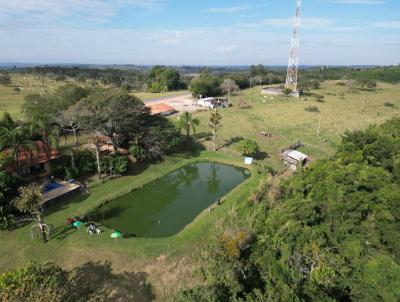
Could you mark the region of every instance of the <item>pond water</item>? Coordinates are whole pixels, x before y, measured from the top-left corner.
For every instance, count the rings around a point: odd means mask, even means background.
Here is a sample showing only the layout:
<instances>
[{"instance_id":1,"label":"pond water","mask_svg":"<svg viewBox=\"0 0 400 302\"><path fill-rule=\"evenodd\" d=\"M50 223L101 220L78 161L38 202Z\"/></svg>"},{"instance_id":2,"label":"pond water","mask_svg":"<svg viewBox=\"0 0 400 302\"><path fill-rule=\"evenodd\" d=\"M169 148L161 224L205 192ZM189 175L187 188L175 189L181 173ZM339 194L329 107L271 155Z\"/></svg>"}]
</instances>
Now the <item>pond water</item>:
<instances>
[{"instance_id":1,"label":"pond water","mask_svg":"<svg viewBox=\"0 0 400 302\"><path fill-rule=\"evenodd\" d=\"M205 209L217 201L218 197L222 197L250 176L250 172L245 169L226 165L211 163L199 163L187 165L133 192L106 204L98 209L91 218L96 221L100 222L110 228L119 230L126 234L141 237L167 237L177 233L190 223Z\"/></svg>"}]
</instances>

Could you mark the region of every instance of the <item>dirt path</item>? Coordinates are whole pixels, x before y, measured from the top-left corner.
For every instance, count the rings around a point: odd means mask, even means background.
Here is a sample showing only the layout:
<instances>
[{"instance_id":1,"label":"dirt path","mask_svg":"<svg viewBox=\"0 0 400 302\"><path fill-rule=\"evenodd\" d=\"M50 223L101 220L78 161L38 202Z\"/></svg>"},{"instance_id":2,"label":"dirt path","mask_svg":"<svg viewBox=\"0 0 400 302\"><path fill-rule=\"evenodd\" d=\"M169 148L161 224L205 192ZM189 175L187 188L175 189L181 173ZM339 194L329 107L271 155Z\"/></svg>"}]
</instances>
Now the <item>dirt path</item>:
<instances>
[{"instance_id":1,"label":"dirt path","mask_svg":"<svg viewBox=\"0 0 400 302\"><path fill-rule=\"evenodd\" d=\"M147 105L158 103L164 103L173 107L178 111L195 111L199 109L198 107L194 105L194 100L195 100L192 95L188 92L182 92L184 93L178 95L172 96L167 96L156 98L144 100L144 103Z\"/></svg>"}]
</instances>

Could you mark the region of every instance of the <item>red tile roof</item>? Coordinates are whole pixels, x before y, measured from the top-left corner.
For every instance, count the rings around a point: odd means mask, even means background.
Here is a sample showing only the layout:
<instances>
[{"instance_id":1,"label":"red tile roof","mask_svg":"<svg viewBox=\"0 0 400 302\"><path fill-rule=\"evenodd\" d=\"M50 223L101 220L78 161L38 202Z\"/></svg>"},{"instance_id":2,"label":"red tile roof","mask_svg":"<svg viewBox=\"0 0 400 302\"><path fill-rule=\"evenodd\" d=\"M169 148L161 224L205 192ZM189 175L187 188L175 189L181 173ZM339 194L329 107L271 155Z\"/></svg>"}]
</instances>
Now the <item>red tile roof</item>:
<instances>
[{"instance_id":1,"label":"red tile roof","mask_svg":"<svg viewBox=\"0 0 400 302\"><path fill-rule=\"evenodd\" d=\"M151 115L155 115L165 113L171 113L175 111L176 110L172 107L164 103L157 103L155 104L150 104L146 106L146 107L150 109Z\"/></svg>"},{"instance_id":2,"label":"red tile roof","mask_svg":"<svg viewBox=\"0 0 400 302\"><path fill-rule=\"evenodd\" d=\"M55 159L59 156L59 151L53 147L47 156L45 149L45 144L41 141L36 141L37 149L31 151L24 149L26 148L21 147L18 153L18 157L20 164L20 168L23 169L29 168L36 165L48 162L49 161ZM17 171L17 162L13 162L5 166L6 172L13 172ZM2 153L9 154L9 149L5 149Z\"/></svg>"}]
</instances>

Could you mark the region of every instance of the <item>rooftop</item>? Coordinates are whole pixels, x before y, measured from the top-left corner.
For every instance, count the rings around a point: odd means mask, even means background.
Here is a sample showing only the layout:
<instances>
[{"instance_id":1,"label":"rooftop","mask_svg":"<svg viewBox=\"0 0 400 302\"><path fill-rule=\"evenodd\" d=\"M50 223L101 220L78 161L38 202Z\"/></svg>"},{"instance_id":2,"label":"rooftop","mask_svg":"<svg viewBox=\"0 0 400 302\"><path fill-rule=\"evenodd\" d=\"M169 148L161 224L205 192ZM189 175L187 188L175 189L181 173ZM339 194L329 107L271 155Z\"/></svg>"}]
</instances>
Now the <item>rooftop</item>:
<instances>
[{"instance_id":1,"label":"rooftop","mask_svg":"<svg viewBox=\"0 0 400 302\"><path fill-rule=\"evenodd\" d=\"M157 103L155 104L150 104L146 106L146 107L150 109L151 115L155 115L165 113L171 113L175 111L176 110L172 107L164 103Z\"/></svg>"},{"instance_id":2,"label":"rooftop","mask_svg":"<svg viewBox=\"0 0 400 302\"><path fill-rule=\"evenodd\" d=\"M20 168L23 169L29 168L36 165L40 164L45 163L58 157L60 152L56 149L52 148L47 153L45 144L41 141L36 141L36 145L37 145L36 149L32 150L28 150L22 147L20 147L18 154L18 159L20 163ZM5 170L10 173L17 171L17 167L16 162L13 162L5 166ZM9 154L10 150L5 148L2 153Z\"/></svg>"}]
</instances>

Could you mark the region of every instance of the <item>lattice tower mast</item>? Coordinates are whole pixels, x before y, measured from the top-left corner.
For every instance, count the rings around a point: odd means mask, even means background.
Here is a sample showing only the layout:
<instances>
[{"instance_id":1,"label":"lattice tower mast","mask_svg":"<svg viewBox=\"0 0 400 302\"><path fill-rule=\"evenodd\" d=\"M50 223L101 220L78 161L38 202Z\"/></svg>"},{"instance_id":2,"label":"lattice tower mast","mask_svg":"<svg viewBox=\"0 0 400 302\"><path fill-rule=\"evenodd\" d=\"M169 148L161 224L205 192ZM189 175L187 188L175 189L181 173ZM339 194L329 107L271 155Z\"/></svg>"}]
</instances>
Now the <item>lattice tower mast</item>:
<instances>
[{"instance_id":1,"label":"lattice tower mast","mask_svg":"<svg viewBox=\"0 0 400 302\"><path fill-rule=\"evenodd\" d=\"M285 88L291 89L294 93L297 89L298 79L299 51L300 43L300 37L301 15L301 0L297 0L296 14L294 19L293 32L293 36L291 42L291 46L288 67Z\"/></svg>"}]
</instances>

